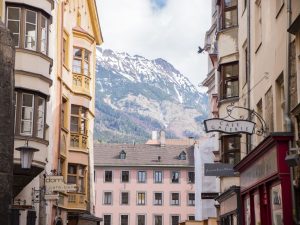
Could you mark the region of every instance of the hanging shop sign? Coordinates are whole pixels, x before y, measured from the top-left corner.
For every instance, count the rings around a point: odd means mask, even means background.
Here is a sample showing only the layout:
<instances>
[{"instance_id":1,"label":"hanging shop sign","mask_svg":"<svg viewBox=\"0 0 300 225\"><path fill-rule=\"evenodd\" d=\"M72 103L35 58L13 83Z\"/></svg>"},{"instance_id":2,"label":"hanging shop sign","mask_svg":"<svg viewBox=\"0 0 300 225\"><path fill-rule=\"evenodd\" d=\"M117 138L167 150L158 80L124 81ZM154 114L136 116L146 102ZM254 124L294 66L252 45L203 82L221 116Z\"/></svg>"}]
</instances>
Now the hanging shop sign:
<instances>
[{"instance_id":1,"label":"hanging shop sign","mask_svg":"<svg viewBox=\"0 0 300 225\"><path fill-rule=\"evenodd\" d=\"M233 165L229 164L221 163L207 163L205 164L204 165L204 175L207 176L211 176L226 177L230 177L235 176L235 171L234 173Z\"/></svg>"},{"instance_id":2,"label":"hanging shop sign","mask_svg":"<svg viewBox=\"0 0 300 225\"><path fill-rule=\"evenodd\" d=\"M45 181L46 191L48 192L61 191L65 191L69 192L73 191L77 191L77 187L76 184L68 184L64 183L63 176L46 176Z\"/></svg>"},{"instance_id":3,"label":"hanging shop sign","mask_svg":"<svg viewBox=\"0 0 300 225\"><path fill-rule=\"evenodd\" d=\"M206 193L201 193L201 199L214 199L218 197L220 195L217 193L213 192L210 192Z\"/></svg>"},{"instance_id":4,"label":"hanging shop sign","mask_svg":"<svg viewBox=\"0 0 300 225\"><path fill-rule=\"evenodd\" d=\"M231 121L223 119L218 118L214 118L212 119L208 119L204 121L205 130L207 133L212 132L218 131L219 132L231 134L236 133L241 133L252 134L254 133L255 123L251 121L243 120L235 120Z\"/></svg>"}]
</instances>

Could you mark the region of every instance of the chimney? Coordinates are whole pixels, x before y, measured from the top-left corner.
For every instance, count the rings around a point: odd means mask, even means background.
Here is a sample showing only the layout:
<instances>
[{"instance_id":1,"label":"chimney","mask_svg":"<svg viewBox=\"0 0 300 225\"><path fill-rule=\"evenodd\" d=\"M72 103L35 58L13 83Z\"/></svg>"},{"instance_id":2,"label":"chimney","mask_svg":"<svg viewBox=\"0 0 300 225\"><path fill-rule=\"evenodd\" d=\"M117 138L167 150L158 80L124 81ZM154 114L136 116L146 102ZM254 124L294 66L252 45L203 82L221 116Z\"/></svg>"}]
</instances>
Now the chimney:
<instances>
[{"instance_id":1,"label":"chimney","mask_svg":"<svg viewBox=\"0 0 300 225\"><path fill-rule=\"evenodd\" d=\"M160 133L160 146L163 147L164 147L166 143L165 132L166 131L161 130Z\"/></svg>"},{"instance_id":2,"label":"chimney","mask_svg":"<svg viewBox=\"0 0 300 225\"><path fill-rule=\"evenodd\" d=\"M156 131L152 131L152 140L157 140L158 138L158 132Z\"/></svg>"}]
</instances>

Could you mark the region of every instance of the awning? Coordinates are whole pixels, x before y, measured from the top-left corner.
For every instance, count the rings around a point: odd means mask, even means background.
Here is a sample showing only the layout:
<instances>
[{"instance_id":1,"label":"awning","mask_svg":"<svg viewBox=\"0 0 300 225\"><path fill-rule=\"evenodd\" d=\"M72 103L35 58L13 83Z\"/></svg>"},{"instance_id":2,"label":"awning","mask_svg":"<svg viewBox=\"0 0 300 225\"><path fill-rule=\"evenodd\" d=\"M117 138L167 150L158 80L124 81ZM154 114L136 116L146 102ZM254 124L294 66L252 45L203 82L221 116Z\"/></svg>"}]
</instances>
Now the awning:
<instances>
[{"instance_id":1,"label":"awning","mask_svg":"<svg viewBox=\"0 0 300 225\"><path fill-rule=\"evenodd\" d=\"M299 32L300 28L300 13L288 29L287 31L290 33L295 35Z\"/></svg>"}]
</instances>

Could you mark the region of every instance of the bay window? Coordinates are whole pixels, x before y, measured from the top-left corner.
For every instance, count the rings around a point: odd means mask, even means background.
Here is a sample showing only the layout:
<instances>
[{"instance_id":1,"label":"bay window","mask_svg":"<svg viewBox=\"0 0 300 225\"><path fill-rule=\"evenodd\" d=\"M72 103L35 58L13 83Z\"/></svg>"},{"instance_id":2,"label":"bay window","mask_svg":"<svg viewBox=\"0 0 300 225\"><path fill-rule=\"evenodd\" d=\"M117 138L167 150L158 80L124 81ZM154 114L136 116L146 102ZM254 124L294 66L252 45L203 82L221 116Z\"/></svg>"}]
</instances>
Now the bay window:
<instances>
[{"instance_id":1,"label":"bay window","mask_svg":"<svg viewBox=\"0 0 300 225\"><path fill-rule=\"evenodd\" d=\"M220 85L221 99L225 99L239 96L239 66L238 62L233 62L235 63L230 63L221 65L221 74Z\"/></svg>"},{"instance_id":2,"label":"bay window","mask_svg":"<svg viewBox=\"0 0 300 225\"><path fill-rule=\"evenodd\" d=\"M80 74L87 76L89 76L89 71L90 57L90 53L88 50L80 48L74 47L73 50L73 64L72 69L73 67L73 73Z\"/></svg>"},{"instance_id":3,"label":"bay window","mask_svg":"<svg viewBox=\"0 0 300 225\"><path fill-rule=\"evenodd\" d=\"M45 124L46 100L46 96L41 95L33 92L29 92L19 89L15 91L15 135L27 136L39 138L44 140Z\"/></svg>"},{"instance_id":4,"label":"bay window","mask_svg":"<svg viewBox=\"0 0 300 225\"><path fill-rule=\"evenodd\" d=\"M224 29L236 26L238 25L238 17L237 0L223 0L222 15L222 25L223 29Z\"/></svg>"},{"instance_id":5,"label":"bay window","mask_svg":"<svg viewBox=\"0 0 300 225\"><path fill-rule=\"evenodd\" d=\"M88 128L87 121L88 123L87 116L87 109L81 106L73 105L72 104L71 109L70 128L72 137L71 138L71 146L74 147L83 147L85 148L87 144L87 136Z\"/></svg>"},{"instance_id":6,"label":"bay window","mask_svg":"<svg viewBox=\"0 0 300 225\"><path fill-rule=\"evenodd\" d=\"M6 22L8 29L13 33L13 38L14 46L20 48L25 48L31 50L40 52L47 55L48 49L48 36L49 20L50 16L43 13L42 11L31 8L29 9L25 6L11 5L7 6L7 15Z\"/></svg>"},{"instance_id":7,"label":"bay window","mask_svg":"<svg viewBox=\"0 0 300 225\"><path fill-rule=\"evenodd\" d=\"M85 166L77 164L69 164L68 167L68 172L67 183L70 184L76 184L77 186L77 192L80 193L84 193L85 191Z\"/></svg>"},{"instance_id":8,"label":"bay window","mask_svg":"<svg viewBox=\"0 0 300 225\"><path fill-rule=\"evenodd\" d=\"M240 136L238 135L226 135L221 138L222 144L222 159L223 163L227 163L233 165L237 164L240 160Z\"/></svg>"}]
</instances>

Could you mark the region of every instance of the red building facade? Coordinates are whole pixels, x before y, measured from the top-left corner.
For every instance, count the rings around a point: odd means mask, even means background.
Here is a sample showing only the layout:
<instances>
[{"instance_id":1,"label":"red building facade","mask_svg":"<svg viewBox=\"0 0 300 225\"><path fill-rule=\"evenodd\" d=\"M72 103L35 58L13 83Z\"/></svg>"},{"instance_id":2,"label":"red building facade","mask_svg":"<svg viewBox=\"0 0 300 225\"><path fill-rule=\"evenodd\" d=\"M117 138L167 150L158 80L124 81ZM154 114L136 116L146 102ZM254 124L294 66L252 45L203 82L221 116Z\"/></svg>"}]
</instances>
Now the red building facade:
<instances>
[{"instance_id":1,"label":"red building facade","mask_svg":"<svg viewBox=\"0 0 300 225\"><path fill-rule=\"evenodd\" d=\"M285 158L289 149L289 143L292 138L290 133L281 133L272 133L242 160L235 166L235 170L240 173L242 209L242 217L243 225L293 225L291 182L290 173L290 169L285 161Z\"/></svg>"}]
</instances>

